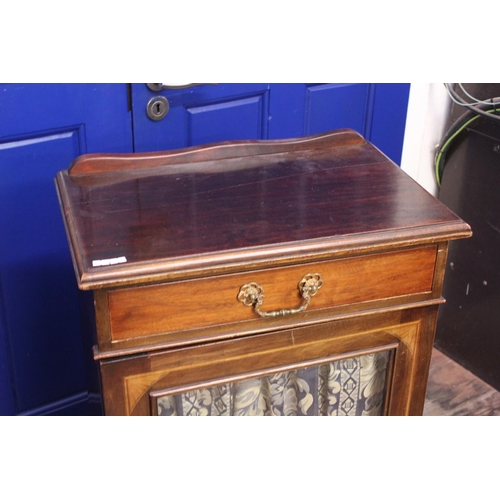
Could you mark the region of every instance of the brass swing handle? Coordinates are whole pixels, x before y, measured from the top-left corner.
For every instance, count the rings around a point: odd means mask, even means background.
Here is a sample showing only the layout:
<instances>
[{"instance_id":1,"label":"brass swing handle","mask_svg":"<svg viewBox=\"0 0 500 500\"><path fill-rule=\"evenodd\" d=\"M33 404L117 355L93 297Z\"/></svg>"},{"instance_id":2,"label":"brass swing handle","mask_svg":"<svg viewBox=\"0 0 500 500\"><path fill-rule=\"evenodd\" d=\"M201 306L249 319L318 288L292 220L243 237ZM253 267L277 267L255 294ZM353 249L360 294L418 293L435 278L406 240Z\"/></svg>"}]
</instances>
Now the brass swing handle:
<instances>
[{"instance_id":1,"label":"brass swing handle","mask_svg":"<svg viewBox=\"0 0 500 500\"><path fill-rule=\"evenodd\" d=\"M163 90L176 90L188 88L201 85L219 85L216 83L191 83L181 84L173 85L175 84L152 83L146 83L146 85L151 91L155 92L159 92Z\"/></svg>"},{"instance_id":2,"label":"brass swing handle","mask_svg":"<svg viewBox=\"0 0 500 500\"><path fill-rule=\"evenodd\" d=\"M261 286L254 282L246 284L241 287L237 299L246 306L253 306L256 313L263 318L272 317L282 317L288 315L296 314L302 312L307 309L313 296L315 296L323 284L322 276L318 273L307 274L302 278L298 284L299 290L304 302L297 308L279 310L266 312L260 310L265 297L263 289Z\"/></svg>"}]
</instances>

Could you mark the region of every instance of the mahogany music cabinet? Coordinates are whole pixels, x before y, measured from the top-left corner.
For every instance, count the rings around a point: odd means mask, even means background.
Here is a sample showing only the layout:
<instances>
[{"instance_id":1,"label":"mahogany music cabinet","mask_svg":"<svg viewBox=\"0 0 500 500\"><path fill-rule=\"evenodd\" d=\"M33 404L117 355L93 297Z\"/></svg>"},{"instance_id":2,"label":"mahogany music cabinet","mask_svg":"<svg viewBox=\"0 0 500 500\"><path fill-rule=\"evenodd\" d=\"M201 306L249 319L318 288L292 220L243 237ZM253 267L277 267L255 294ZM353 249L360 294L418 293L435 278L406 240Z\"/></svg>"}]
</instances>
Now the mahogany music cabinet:
<instances>
[{"instance_id":1,"label":"mahogany music cabinet","mask_svg":"<svg viewBox=\"0 0 500 500\"><path fill-rule=\"evenodd\" d=\"M423 409L428 374L449 240L471 236L470 227L412 180L391 161L354 131L345 129L303 138L273 141L234 141L159 153L82 156L57 176L56 182L79 288L92 291L95 308L95 327L86 333L94 346L93 355L99 370L102 401L106 415L420 415Z\"/></svg>"}]
</instances>

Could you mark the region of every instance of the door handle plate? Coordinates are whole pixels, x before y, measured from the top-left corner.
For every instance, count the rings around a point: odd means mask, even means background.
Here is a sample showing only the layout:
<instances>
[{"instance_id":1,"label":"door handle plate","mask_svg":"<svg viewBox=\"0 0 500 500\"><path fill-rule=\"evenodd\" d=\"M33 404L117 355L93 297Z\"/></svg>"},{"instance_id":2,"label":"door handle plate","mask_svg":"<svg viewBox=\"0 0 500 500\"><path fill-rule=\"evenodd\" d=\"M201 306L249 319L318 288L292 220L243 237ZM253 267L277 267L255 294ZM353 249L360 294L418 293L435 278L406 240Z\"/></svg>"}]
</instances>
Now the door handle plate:
<instances>
[{"instance_id":1,"label":"door handle plate","mask_svg":"<svg viewBox=\"0 0 500 500\"><path fill-rule=\"evenodd\" d=\"M196 86L205 85L218 85L215 83L196 83L174 84L152 83L146 83L146 85L151 91L155 92L159 92L163 90L175 90L184 89Z\"/></svg>"}]
</instances>

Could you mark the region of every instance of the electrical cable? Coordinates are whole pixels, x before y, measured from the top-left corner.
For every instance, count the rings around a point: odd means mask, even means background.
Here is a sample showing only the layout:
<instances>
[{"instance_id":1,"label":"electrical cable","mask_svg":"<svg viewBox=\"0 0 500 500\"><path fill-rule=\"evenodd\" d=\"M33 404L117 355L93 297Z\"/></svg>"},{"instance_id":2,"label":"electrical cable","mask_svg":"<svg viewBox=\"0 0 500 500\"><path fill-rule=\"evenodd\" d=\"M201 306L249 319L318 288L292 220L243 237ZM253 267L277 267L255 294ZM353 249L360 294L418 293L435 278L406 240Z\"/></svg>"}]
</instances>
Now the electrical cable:
<instances>
[{"instance_id":1,"label":"electrical cable","mask_svg":"<svg viewBox=\"0 0 500 500\"><path fill-rule=\"evenodd\" d=\"M474 112L478 114L494 121L500 121L500 116L493 114L487 112L480 108L485 105L478 103L474 104L468 103L461 98L454 90L449 83L444 83L445 87L453 101L457 104L466 107ZM493 102L494 99L490 99L487 105L492 106L496 109L496 103Z\"/></svg>"},{"instance_id":2,"label":"electrical cable","mask_svg":"<svg viewBox=\"0 0 500 500\"><path fill-rule=\"evenodd\" d=\"M435 162L435 175L438 186L441 187L441 182L444 169L445 157L453 142L460 133L484 114L490 118L495 117L496 121L500 121L500 108L488 109L480 109L483 108L490 108L500 103L500 97L490 99L489 103L483 104L479 103L471 110L466 112L454 122L444 135L439 145L436 149ZM481 110L481 114L477 112Z\"/></svg>"},{"instance_id":3,"label":"electrical cable","mask_svg":"<svg viewBox=\"0 0 500 500\"><path fill-rule=\"evenodd\" d=\"M468 92L467 92L462 83L458 83L459 88L460 88L465 95L471 99L476 103L495 105L491 103L491 102L478 99L474 97Z\"/></svg>"}]
</instances>

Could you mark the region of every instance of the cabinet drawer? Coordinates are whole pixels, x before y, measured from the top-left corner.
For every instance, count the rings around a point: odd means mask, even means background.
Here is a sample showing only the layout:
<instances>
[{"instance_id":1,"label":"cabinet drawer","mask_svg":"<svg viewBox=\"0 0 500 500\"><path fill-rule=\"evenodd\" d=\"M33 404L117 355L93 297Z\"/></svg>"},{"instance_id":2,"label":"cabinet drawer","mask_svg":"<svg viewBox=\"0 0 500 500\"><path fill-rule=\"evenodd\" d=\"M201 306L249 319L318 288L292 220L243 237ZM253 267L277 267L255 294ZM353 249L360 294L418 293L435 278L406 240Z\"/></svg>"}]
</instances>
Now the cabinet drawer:
<instances>
[{"instance_id":1,"label":"cabinet drawer","mask_svg":"<svg viewBox=\"0 0 500 500\"><path fill-rule=\"evenodd\" d=\"M111 342L117 342L162 334L183 331L188 339L190 330L249 321L264 321L256 313L253 307L246 307L237 298L242 285L252 282L261 285L265 296L261 310L265 312L299 307L303 300L299 293L298 282L308 273L320 273L324 285L312 299L307 311L310 311L428 292L432 291L437 249L435 245L420 248L303 264L216 277L114 290L108 292L109 326Z\"/></svg>"}]
</instances>

